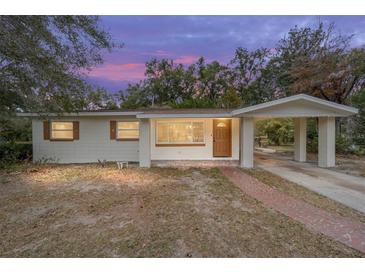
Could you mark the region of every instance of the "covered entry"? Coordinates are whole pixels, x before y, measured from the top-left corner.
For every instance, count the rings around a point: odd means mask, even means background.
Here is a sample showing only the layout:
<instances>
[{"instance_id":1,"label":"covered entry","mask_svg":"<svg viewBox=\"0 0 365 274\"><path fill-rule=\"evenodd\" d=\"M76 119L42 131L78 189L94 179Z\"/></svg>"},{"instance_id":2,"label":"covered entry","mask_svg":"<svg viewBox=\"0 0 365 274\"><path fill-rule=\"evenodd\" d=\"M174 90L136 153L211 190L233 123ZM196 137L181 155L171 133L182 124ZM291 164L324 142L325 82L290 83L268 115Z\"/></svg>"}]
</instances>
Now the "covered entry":
<instances>
[{"instance_id":1,"label":"covered entry","mask_svg":"<svg viewBox=\"0 0 365 274\"><path fill-rule=\"evenodd\" d=\"M321 167L331 167L335 166L335 117L345 117L358 113L357 109L347 106L331 102L307 95L301 94L261 104L232 111L232 117L241 117L240 138L240 167L253 168L254 136L254 127L255 119L262 118L272 118L289 117L294 119L294 157L295 161L306 162L306 140L307 118L312 117L318 117L318 165Z\"/></svg>"}]
</instances>

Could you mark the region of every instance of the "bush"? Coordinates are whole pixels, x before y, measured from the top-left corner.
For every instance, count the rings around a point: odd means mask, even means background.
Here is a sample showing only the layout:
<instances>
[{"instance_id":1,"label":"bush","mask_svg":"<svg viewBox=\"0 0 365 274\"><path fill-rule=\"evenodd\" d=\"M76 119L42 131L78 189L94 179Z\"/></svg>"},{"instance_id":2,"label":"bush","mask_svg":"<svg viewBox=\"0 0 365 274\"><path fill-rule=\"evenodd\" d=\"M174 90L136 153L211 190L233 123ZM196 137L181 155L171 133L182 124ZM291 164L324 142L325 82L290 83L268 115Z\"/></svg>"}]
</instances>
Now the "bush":
<instances>
[{"instance_id":1,"label":"bush","mask_svg":"<svg viewBox=\"0 0 365 274\"><path fill-rule=\"evenodd\" d=\"M318 137L316 136L312 138L307 138L307 152L313 153L317 153L318 151Z\"/></svg>"},{"instance_id":2,"label":"bush","mask_svg":"<svg viewBox=\"0 0 365 274\"><path fill-rule=\"evenodd\" d=\"M318 140L317 123L316 118L308 118L307 121L307 152L316 153L318 152Z\"/></svg>"},{"instance_id":3,"label":"bush","mask_svg":"<svg viewBox=\"0 0 365 274\"><path fill-rule=\"evenodd\" d=\"M294 129L293 123L291 119L281 119L274 119L259 121L257 123L257 134L260 136L267 135L270 145L283 145L293 143L294 137L293 133Z\"/></svg>"},{"instance_id":4,"label":"bush","mask_svg":"<svg viewBox=\"0 0 365 274\"><path fill-rule=\"evenodd\" d=\"M22 161L26 160L30 160L32 156L32 144L22 144L11 142L6 142L2 141L4 142L0 142L0 168L3 168L9 165Z\"/></svg>"}]
</instances>

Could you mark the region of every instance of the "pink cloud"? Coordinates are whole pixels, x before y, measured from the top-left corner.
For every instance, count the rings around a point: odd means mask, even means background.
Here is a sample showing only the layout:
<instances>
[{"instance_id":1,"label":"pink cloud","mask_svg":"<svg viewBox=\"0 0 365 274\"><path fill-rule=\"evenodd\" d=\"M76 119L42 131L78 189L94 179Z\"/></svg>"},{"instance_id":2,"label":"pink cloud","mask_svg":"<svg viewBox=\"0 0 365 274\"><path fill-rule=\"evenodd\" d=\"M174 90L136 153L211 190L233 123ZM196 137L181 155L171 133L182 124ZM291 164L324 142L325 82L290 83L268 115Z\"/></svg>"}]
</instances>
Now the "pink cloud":
<instances>
[{"instance_id":1,"label":"pink cloud","mask_svg":"<svg viewBox=\"0 0 365 274\"><path fill-rule=\"evenodd\" d=\"M171 54L169 52L161 50L158 50L154 52L154 55L159 56L168 57L166 56L171 56Z\"/></svg>"},{"instance_id":2,"label":"pink cloud","mask_svg":"<svg viewBox=\"0 0 365 274\"><path fill-rule=\"evenodd\" d=\"M145 63L129 63L125 64L106 64L102 66L94 68L90 71L88 75L92 77L103 78L114 81L136 81L140 80L144 78L145 67Z\"/></svg>"},{"instance_id":3,"label":"pink cloud","mask_svg":"<svg viewBox=\"0 0 365 274\"><path fill-rule=\"evenodd\" d=\"M141 52L140 55L145 55L151 57L161 57L166 58L172 56L173 54L167 51L161 50L158 50L154 51L149 51Z\"/></svg>"},{"instance_id":4,"label":"pink cloud","mask_svg":"<svg viewBox=\"0 0 365 274\"><path fill-rule=\"evenodd\" d=\"M199 58L198 56L192 55L184 55L182 56L181 56L175 59L174 62L178 64L182 64L187 65L195 63Z\"/></svg>"}]
</instances>

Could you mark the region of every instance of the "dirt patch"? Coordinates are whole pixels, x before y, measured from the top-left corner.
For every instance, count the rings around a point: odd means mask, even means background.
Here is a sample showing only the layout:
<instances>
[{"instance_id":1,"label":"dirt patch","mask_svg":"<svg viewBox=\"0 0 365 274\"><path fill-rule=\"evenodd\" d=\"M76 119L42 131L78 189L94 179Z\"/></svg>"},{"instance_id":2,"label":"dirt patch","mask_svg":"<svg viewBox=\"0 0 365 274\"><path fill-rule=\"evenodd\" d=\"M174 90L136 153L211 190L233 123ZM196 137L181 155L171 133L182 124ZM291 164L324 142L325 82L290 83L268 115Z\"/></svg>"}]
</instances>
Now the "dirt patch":
<instances>
[{"instance_id":1,"label":"dirt patch","mask_svg":"<svg viewBox=\"0 0 365 274\"><path fill-rule=\"evenodd\" d=\"M278 213L263 207L260 203L244 194L219 173L217 168L155 168L147 169L131 168L119 170L114 166L101 167L94 165L55 165L51 166L37 167L37 172L0 173L1 178L8 183L0 184L0 236L2 240L0 247L0 256L5 257L355 257L363 255L322 235L313 234L301 225Z\"/></svg>"}]
</instances>

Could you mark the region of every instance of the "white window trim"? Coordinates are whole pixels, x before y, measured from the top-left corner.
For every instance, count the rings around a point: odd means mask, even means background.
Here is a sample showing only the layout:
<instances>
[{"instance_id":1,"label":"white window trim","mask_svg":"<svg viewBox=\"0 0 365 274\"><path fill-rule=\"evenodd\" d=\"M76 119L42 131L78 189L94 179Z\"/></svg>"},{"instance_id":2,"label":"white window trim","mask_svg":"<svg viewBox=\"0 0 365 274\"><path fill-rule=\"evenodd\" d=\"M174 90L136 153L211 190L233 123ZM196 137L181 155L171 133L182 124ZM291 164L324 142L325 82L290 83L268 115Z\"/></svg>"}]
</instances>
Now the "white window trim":
<instances>
[{"instance_id":1,"label":"white window trim","mask_svg":"<svg viewBox=\"0 0 365 274\"><path fill-rule=\"evenodd\" d=\"M181 121L175 120L167 120L165 121L161 120L157 120L155 123L155 144L158 145L206 145L205 122L204 120L185 120ZM158 124L164 124L179 123L202 123L203 125L203 141L201 142L159 142L158 139Z\"/></svg>"},{"instance_id":2,"label":"white window trim","mask_svg":"<svg viewBox=\"0 0 365 274\"><path fill-rule=\"evenodd\" d=\"M139 140L139 129L140 125L139 121L135 120L122 120L120 121L116 121L116 139L118 140L124 141L132 140L130 141ZM119 132L121 131L137 131L138 133L138 137L136 138L127 138L119 137ZM129 122L133 122L138 123L138 129L119 129L118 124L121 123L127 123Z\"/></svg>"}]
</instances>

